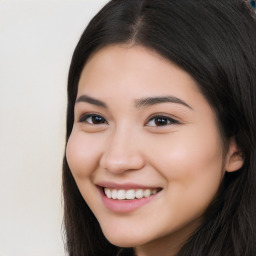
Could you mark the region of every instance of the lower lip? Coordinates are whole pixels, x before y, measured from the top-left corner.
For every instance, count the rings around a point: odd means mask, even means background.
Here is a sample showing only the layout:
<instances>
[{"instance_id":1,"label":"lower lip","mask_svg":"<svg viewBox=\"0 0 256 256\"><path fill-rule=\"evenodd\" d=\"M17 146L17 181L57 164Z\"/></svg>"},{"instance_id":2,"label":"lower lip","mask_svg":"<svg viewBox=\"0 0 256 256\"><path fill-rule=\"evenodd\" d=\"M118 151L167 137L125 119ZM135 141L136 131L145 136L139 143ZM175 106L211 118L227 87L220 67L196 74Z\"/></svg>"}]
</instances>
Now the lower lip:
<instances>
[{"instance_id":1,"label":"lower lip","mask_svg":"<svg viewBox=\"0 0 256 256\"><path fill-rule=\"evenodd\" d=\"M100 188L100 192L102 199L104 205L110 210L114 212L121 213L127 213L135 210L141 207L155 199L155 198L159 193L159 192L156 194L145 198L130 200L120 200L108 198L102 190L102 188Z\"/></svg>"}]
</instances>

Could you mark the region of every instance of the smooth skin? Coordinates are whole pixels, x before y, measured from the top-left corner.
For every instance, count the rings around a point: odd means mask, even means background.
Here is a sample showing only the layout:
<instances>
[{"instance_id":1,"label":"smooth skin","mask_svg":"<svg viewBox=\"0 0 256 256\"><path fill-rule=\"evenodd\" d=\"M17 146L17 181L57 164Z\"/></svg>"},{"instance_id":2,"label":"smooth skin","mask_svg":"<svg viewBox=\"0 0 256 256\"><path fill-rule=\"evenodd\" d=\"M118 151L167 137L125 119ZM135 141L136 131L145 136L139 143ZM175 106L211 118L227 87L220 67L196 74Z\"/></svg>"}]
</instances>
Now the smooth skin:
<instances>
[{"instance_id":1,"label":"smooth skin","mask_svg":"<svg viewBox=\"0 0 256 256\"><path fill-rule=\"evenodd\" d=\"M75 118L73 129L67 145L67 160L74 178L83 197L98 220L105 236L112 243L121 247L135 247L137 255L141 256L162 255L175 255L185 241L202 222L204 212L216 194L225 172L237 171L244 164L235 142L231 139L225 150L214 111L200 91L194 79L187 73L174 64L149 49L136 45L111 45L97 51L87 62L82 72L78 88L77 101L74 108ZM133 211L122 213L112 211L103 204L98 185L106 183L125 184L130 183L153 188L162 188L152 201Z\"/></svg>"}]
</instances>

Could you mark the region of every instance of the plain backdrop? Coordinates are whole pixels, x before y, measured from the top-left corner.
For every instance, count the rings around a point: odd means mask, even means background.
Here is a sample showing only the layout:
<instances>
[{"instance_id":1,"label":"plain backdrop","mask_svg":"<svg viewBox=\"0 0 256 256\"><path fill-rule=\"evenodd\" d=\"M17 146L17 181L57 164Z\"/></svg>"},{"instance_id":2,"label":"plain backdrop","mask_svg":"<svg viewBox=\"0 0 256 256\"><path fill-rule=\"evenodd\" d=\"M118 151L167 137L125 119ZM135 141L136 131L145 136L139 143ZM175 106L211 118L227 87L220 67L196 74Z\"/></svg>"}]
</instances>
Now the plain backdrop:
<instances>
[{"instance_id":1,"label":"plain backdrop","mask_svg":"<svg viewBox=\"0 0 256 256\"><path fill-rule=\"evenodd\" d=\"M64 149L67 74L73 50L82 32L91 18L107 1L103 0L32 0L28 1L20 0L0 0L0 165L0 256L60 256L64 255L62 235L61 172L62 160Z\"/></svg>"}]
</instances>

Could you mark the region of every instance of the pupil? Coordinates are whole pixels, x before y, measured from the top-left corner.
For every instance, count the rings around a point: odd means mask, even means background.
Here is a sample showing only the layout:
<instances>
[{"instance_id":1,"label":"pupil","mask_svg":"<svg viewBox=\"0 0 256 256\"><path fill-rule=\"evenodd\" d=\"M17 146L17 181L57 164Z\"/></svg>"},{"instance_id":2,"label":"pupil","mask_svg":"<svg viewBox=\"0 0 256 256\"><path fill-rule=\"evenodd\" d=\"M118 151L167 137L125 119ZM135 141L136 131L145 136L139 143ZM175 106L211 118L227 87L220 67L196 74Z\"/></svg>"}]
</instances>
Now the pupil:
<instances>
[{"instance_id":1,"label":"pupil","mask_svg":"<svg viewBox=\"0 0 256 256\"><path fill-rule=\"evenodd\" d=\"M104 121L102 117L98 116L93 116L92 119L93 123L104 123Z\"/></svg>"},{"instance_id":2,"label":"pupil","mask_svg":"<svg viewBox=\"0 0 256 256\"><path fill-rule=\"evenodd\" d=\"M167 123L167 122L166 118L162 118L160 117L156 119L156 124L161 126L162 125L166 125Z\"/></svg>"}]
</instances>

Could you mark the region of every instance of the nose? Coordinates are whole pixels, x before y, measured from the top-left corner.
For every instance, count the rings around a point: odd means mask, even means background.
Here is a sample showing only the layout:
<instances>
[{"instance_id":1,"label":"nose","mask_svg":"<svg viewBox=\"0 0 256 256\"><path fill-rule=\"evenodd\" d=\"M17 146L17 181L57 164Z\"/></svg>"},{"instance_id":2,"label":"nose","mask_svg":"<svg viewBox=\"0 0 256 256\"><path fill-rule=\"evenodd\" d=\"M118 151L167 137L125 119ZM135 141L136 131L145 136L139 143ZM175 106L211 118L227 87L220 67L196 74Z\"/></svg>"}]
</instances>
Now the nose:
<instances>
[{"instance_id":1,"label":"nose","mask_svg":"<svg viewBox=\"0 0 256 256\"><path fill-rule=\"evenodd\" d=\"M138 170L142 169L146 162L142 150L143 148L137 136L132 134L130 131L126 130L127 131L119 131L109 136L109 140L107 141L107 145L105 145L105 149L100 160L100 166L105 169L114 174L120 174L130 170Z\"/></svg>"}]
</instances>

